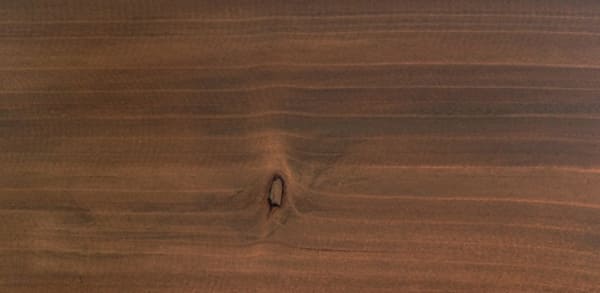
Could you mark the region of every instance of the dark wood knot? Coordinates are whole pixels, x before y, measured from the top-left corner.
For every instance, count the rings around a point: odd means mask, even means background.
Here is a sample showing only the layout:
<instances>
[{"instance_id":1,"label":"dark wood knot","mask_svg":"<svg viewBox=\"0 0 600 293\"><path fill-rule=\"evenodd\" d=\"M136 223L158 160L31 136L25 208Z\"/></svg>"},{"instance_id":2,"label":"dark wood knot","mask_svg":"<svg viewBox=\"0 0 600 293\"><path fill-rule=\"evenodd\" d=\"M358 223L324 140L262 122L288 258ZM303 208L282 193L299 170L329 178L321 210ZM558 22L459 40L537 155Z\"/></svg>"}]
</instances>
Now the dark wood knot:
<instances>
[{"instance_id":1,"label":"dark wood knot","mask_svg":"<svg viewBox=\"0 0 600 293\"><path fill-rule=\"evenodd\" d=\"M275 175L272 179L271 184L269 190L268 203L271 210L275 208L281 207L283 203L285 191L285 184L282 177L279 175Z\"/></svg>"}]
</instances>

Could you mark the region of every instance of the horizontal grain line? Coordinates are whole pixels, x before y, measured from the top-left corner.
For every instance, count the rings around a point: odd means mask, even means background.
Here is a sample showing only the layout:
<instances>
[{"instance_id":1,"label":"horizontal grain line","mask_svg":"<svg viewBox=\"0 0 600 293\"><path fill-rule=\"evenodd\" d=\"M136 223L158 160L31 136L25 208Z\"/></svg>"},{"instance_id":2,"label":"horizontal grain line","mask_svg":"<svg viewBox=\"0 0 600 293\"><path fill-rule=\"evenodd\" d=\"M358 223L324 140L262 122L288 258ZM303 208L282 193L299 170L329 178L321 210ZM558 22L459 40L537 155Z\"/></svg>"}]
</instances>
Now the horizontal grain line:
<instances>
[{"instance_id":1,"label":"horizontal grain line","mask_svg":"<svg viewBox=\"0 0 600 293\"><path fill-rule=\"evenodd\" d=\"M391 241L387 240L387 242L410 244L429 245L435 245L439 244L453 246L464 246L485 247L517 249L528 249L556 251L572 254L577 254L589 256L594 256L599 257L596 253L568 248L562 248L549 246L539 245L505 244L499 244L492 242L453 241L431 240L419 240L395 239ZM397 253L399 250L365 249L350 249L328 248L323 248L299 246L281 241L271 240L259 240L236 245L225 245L225 247L234 248L242 248L258 246L279 246L284 248L299 249L304 249L312 251L317 251L321 250L325 252L344 253L377 254ZM244 250L242 254L246 257L250 257L257 256ZM166 250L168 251L160 254L170 255L173 254L171 250ZM218 233L222 236L227 235L227 233ZM257 251L259 255L263 251ZM68 230L67 232L72 232L72 230ZM127 231L131 233L136 231ZM0 249L2 251L7 249ZM152 254L157 252L151 252Z\"/></svg>"},{"instance_id":2,"label":"horizontal grain line","mask_svg":"<svg viewBox=\"0 0 600 293\"><path fill-rule=\"evenodd\" d=\"M221 114L199 115L140 115L134 116L130 115L114 116L81 116L59 117L13 118L0 119L0 121L36 121L59 120L67 121L88 120L152 120L171 119L175 120L179 119L184 120L225 120L244 119L267 118L274 116L293 116L305 118L313 118L350 119L354 118L369 119L384 119L403 118L426 119L479 119L502 118L529 118L552 119L596 120L600 119L600 115L559 114L541 114L533 113L511 114L325 114L297 111L264 111L264 112L248 114Z\"/></svg>"},{"instance_id":3,"label":"horizontal grain line","mask_svg":"<svg viewBox=\"0 0 600 293\"><path fill-rule=\"evenodd\" d=\"M317 190L296 182L293 185L301 188L310 193L335 197L354 199L377 200L403 200L426 201L458 201L491 202L521 203L530 204L568 206L583 208L600 209L600 204L595 204L549 200L543 200L519 198L504 198L482 197L428 196L402 195L403 194L390 195L376 194L354 193L343 193ZM113 189L91 188L15 188L1 187L0 191L19 192L37 192L41 191L60 192L107 192L130 193L200 193L204 194L209 193L224 193L233 194L238 192L242 189L216 189L212 190L202 189L175 190L135 189ZM418 165L412 169L419 169Z\"/></svg>"},{"instance_id":4,"label":"horizontal grain line","mask_svg":"<svg viewBox=\"0 0 600 293\"><path fill-rule=\"evenodd\" d=\"M525 249L537 249L558 251L592 256L598 256L593 253L584 251L566 248L558 248L549 246L525 245L514 244L504 245L499 245L495 243L459 241L446 241L424 240L401 240L395 239L393 242L412 244L428 245L437 244L463 246L465 245L470 246L483 246L499 248L513 248L513 247ZM357 253L368 253L366 254L375 253L373 254L396 252L395 250L377 250L355 249L341 249L333 248L326 251L344 253L348 252ZM255 243L273 244L291 248L299 248L294 245L283 242L273 241L256 241ZM322 250L320 248L312 247L308 247L309 250L316 251ZM305 246L299 249L307 249Z\"/></svg>"},{"instance_id":5,"label":"horizontal grain line","mask_svg":"<svg viewBox=\"0 0 600 293\"><path fill-rule=\"evenodd\" d=\"M581 143L600 143L600 139L588 138L545 136L528 136L524 137L516 136L505 136L501 137L493 136L451 136L453 137L442 136L393 135L381 136L364 136L356 135L352 136L310 135L287 131L275 131L263 132L265 131L254 134L243 134L227 136L213 136L209 135L187 136L126 136L122 137L116 136L73 137L62 137L58 136L48 137L44 137L44 141L48 141L57 140L61 141L68 140L82 141L89 140L91 141L104 140L127 141L132 140L146 141L179 140L197 140L201 141L210 140L246 140L270 138L281 136L298 139L328 141L344 140L357 141L386 140L454 140L461 141L465 140L484 141L513 141L517 140L528 141L551 141ZM40 138L36 136L30 137L0 137L0 141L7 140L12 142L20 140L34 140L39 141Z\"/></svg>"},{"instance_id":6,"label":"horizontal grain line","mask_svg":"<svg viewBox=\"0 0 600 293\"><path fill-rule=\"evenodd\" d=\"M100 188L20 188L0 187L0 191L17 192L66 192L64 191L73 192L104 192L127 193L186 193L205 194L224 193L233 194L241 190L240 188L224 189L173 189L167 190L145 189L122 189Z\"/></svg>"},{"instance_id":7,"label":"horizontal grain line","mask_svg":"<svg viewBox=\"0 0 600 293\"><path fill-rule=\"evenodd\" d=\"M317 224L325 221L339 223L339 222L372 225L397 225L401 224L418 225L449 226L488 226L495 227L524 228L538 230L558 231L583 233L587 234L600 235L600 231L596 231L591 228L586 229L561 226L539 225L511 223L483 222L453 221L408 220L377 220L372 218L364 219L319 216L314 214L302 214L301 217L303 221L317 220ZM155 205L166 205L164 210L158 210L146 211L129 209L121 207L131 203L125 201L113 202L100 202L105 206L105 210L92 210L90 212L97 216L124 215L132 216L163 215L173 214L179 217L203 215L209 214L216 215L228 215L242 212L253 213L252 210L243 211L237 210L219 211L206 211L180 210L170 211L166 209L172 202L150 201L145 202ZM81 210L76 209L70 210L51 207L46 209L36 208L9 208L5 207L0 208L0 213L81 213ZM196 202L182 201L177 202L178 205L192 205L201 201L199 198ZM109 206L112 204L117 204L119 209ZM194 230L186 231L187 232L194 232ZM95 204L101 203L99 202L92 202Z\"/></svg>"},{"instance_id":8,"label":"horizontal grain line","mask_svg":"<svg viewBox=\"0 0 600 293\"><path fill-rule=\"evenodd\" d=\"M523 171L529 171L533 170L538 171L556 171L578 173L600 174L600 168L585 168L574 166L554 166L550 165L542 166L538 165L526 166L494 165L428 165L368 165L341 163L337 163L336 168L343 167L349 167L357 169L395 169L414 170L419 169L423 170L446 171L450 170L453 171L478 171L485 170L487 171L501 169ZM286 159L295 161L302 164L308 164L303 160L297 159L288 155Z\"/></svg>"},{"instance_id":9,"label":"horizontal grain line","mask_svg":"<svg viewBox=\"0 0 600 293\"><path fill-rule=\"evenodd\" d=\"M592 20L596 20L600 18L595 15L562 15L542 14L486 13L412 13L374 13L370 14L322 15L317 16L313 15L285 15L265 16L226 18L163 18L145 19L99 20L57 20L35 21L0 21L0 24L91 24L114 23L155 23L172 22L176 23L197 22L201 23L222 22L251 22L277 20L314 20L322 19L326 20L333 19L379 18L384 17L458 17L506 17L529 18L573 19Z\"/></svg>"},{"instance_id":10,"label":"horizontal grain line","mask_svg":"<svg viewBox=\"0 0 600 293\"><path fill-rule=\"evenodd\" d=\"M592 275L599 275L598 272L578 269L565 269L564 267L556 266L534 265L514 264L494 262L483 262L461 261L426 260L420 259L402 259L401 262L411 262L420 263L424 262L436 263L469 265L492 266L520 267L523 268L535 268L547 270L555 270L569 272L574 272ZM300 246L278 241L269 241L261 240L242 245L242 247L248 247L273 244L294 249L305 250L318 252L345 253L343 254L352 253L374 254L389 253L389 250L384 250L372 251L361 249L349 249L327 248L321 248ZM448 243L443 241L431 241L430 244L439 243ZM460 242L456 244L461 244L463 245L469 242ZM415 241L408 241L400 241L410 243ZM430 241L417 241L422 243ZM502 248L506 246L498 246Z\"/></svg>"},{"instance_id":11,"label":"horizontal grain line","mask_svg":"<svg viewBox=\"0 0 600 293\"><path fill-rule=\"evenodd\" d=\"M503 262L490 262L468 261L445 259L429 259L416 257L408 258L404 257L391 259L387 254L385 262L391 263L432 264L440 264L465 267L465 265L476 267L497 267L527 269L533 269L551 271L557 271L565 273L589 275L594 276L599 275L596 271L583 268L589 268L590 266L585 266L573 264L570 266L560 266L533 264L529 264L518 262L509 263ZM265 241L261 241L254 244L249 244L243 247L255 249L257 251L246 251L249 249L244 249L245 253L242 255L236 255L235 258L240 258L244 259L262 257L268 260L269 258L278 259L282 257L275 254L266 253L264 248L275 246L288 249L305 251L315 253L344 254L344 258L357 259L365 259L364 254L370 254L366 257L371 259L374 254L390 253L384 250L369 251L354 249L342 249L323 247L324 248L296 245L292 245L283 242ZM181 255L200 256L223 259L224 255L214 254L204 254L194 252L178 253L171 253L155 252L134 253L130 256L150 255L175 256ZM88 259L94 255L93 253L70 250L62 250L62 253L77 253ZM285 274L300 273L305 276L308 273L304 270L277 270L276 273L281 274ZM568 288L560 284L532 283L537 286L555 288ZM292 259L305 260L306 256L295 253L287 256L290 262ZM210 269L209 272L222 272L231 273L231 269ZM392 277L397 275L392 272L377 272L379 277L383 274ZM4 249L0 251L25 252L25 249ZM255 269L238 269L237 272L255 272ZM335 272L336 275L341 276L348 275L348 272ZM119 255L126 256L126 254L112 252L111 255ZM57 250L46 249L50 253ZM312 274L320 274L322 273L316 272ZM517 285L523 285L520 281ZM568 289L574 289L570 285ZM57 253L61 253L60 249ZM591 266L593 270L595 266ZM397 251L390 251L393 253Z\"/></svg>"},{"instance_id":12,"label":"horizontal grain line","mask_svg":"<svg viewBox=\"0 0 600 293\"><path fill-rule=\"evenodd\" d=\"M600 204L593 204L576 202L572 202L549 200L525 199L523 198L496 198L474 197L458 197L422 196L400 195L363 194L365 193L339 193L315 190L307 187L303 187L304 189L316 194L342 198L346 198L370 200L400 200L423 201L445 201L472 202L513 203L522 204L543 205L564 206L591 209L600 209Z\"/></svg>"},{"instance_id":13,"label":"horizontal grain line","mask_svg":"<svg viewBox=\"0 0 600 293\"><path fill-rule=\"evenodd\" d=\"M592 32L560 31L528 30L372 30L368 31L342 31L320 32L316 33L308 32L276 32L252 33L229 35L218 35L222 38L242 38L268 36L325 36L354 34L359 35L386 34L419 33L437 33L460 34L480 34L484 33L499 34L534 34L565 35L588 36L600 36L600 33ZM40 36L18 37L12 37L0 36L1 40L99 40L122 39L164 39L168 40L179 39L205 39L210 37L194 35L148 35L126 36L104 35L96 36Z\"/></svg>"},{"instance_id":14,"label":"horizontal grain line","mask_svg":"<svg viewBox=\"0 0 600 293\"><path fill-rule=\"evenodd\" d=\"M478 169L501 168L505 168L523 170L554 170L575 172L586 173L600 173L600 168L584 168L573 166L574 167L560 166L517 166L519 167L511 166L480 166L458 165L420 165L415 167L419 169L436 170L464 170L466 169L471 170ZM394 165L382 165L378 166L374 165L370 165L366 166L360 166L360 168L371 169L411 169L416 168L412 166Z\"/></svg>"},{"instance_id":15,"label":"horizontal grain line","mask_svg":"<svg viewBox=\"0 0 600 293\"><path fill-rule=\"evenodd\" d=\"M540 230L559 231L574 232L600 235L600 231L596 231L591 228L587 229L560 226L542 225L523 224L513 223L479 222L457 221L442 221L420 220L392 220L388 219L384 220L377 220L372 218L364 219L333 217L325 217L312 214L302 215L303 218L322 220L329 221L365 224L370 225L386 225L409 224L427 225L452 226L497 226L513 228L514 227Z\"/></svg>"},{"instance_id":16,"label":"horizontal grain line","mask_svg":"<svg viewBox=\"0 0 600 293\"><path fill-rule=\"evenodd\" d=\"M202 210L191 210L179 209L172 212L162 211L138 211L124 210L113 212L102 210L93 211L93 215L99 216L102 215L110 215L115 216L119 215L134 216L162 216L172 214L176 214L180 216L205 217L227 217L249 215L247 214L254 215L257 213L253 210L241 209L234 209L230 208L224 211ZM70 214L75 214L88 213L81 210L74 210L72 211L59 208L61 207L39 208L12 208L2 207L0 210L0 214L51 214L65 213ZM184 231L187 232L198 232L198 227ZM134 230L123 231L129 233L140 232ZM74 232L71 230L66 230L63 232ZM228 235L225 233L221 233L218 235ZM194 203L187 203L190 205L194 205ZM211 234L216 235L216 233L212 233Z\"/></svg>"},{"instance_id":17,"label":"horizontal grain line","mask_svg":"<svg viewBox=\"0 0 600 293\"><path fill-rule=\"evenodd\" d=\"M287 67L300 68L327 67L376 67L429 66L452 67L450 66L465 67L514 67L537 68L583 69L588 69L599 70L600 66L584 64L536 63L507 63L489 62L467 63L437 62L383 62L361 63L294 63L274 62L272 63L258 63L254 64L213 66L209 65L205 66L163 66L141 67L128 66L106 67L79 67L75 66L71 67L1 67L0 71L74 71L79 70L91 71L100 70L104 71L131 70L207 70L223 69L225 70L236 69L250 70L259 69L285 68Z\"/></svg>"},{"instance_id":18,"label":"horizontal grain line","mask_svg":"<svg viewBox=\"0 0 600 293\"><path fill-rule=\"evenodd\" d=\"M563 165L531 165L527 166L523 165L517 166L507 164L501 165L402 165L361 163L344 163L338 162L336 168L366 169L378 169L382 170L391 169L414 170L441 171L467 171L471 172L480 171L505 170L514 171L546 171L591 174L600 174L600 168L591 168ZM257 160L255 166L246 162L237 165L229 162L237 168L244 164L244 169L263 170L265 169L259 165L265 163L261 156L261 160ZM286 160L293 161L299 164L308 164L312 166L313 162L308 162L305 160L299 159L288 153L289 154L277 154L276 157L285 157ZM207 168L221 168L211 164L200 166L202 169ZM51 164L55 169L57 162L50 162L46 164ZM146 168L149 166L141 165L139 167ZM230 165L222 168L231 169ZM176 165L183 164L180 162L175 162ZM263 156L268 157L269 156L266 152ZM69 165L74 164L71 162L64 165ZM138 162L142 164L147 162Z\"/></svg>"},{"instance_id":19,"label":"horizontal grain line","mask_svg":"<svg viewBox=\"0 0 600 293\"><path fill-rule=\"evenodd\" d=\"M571 233L580 233L594 235L600 235L600 232L596 231L592 228L584 229L559 226L520 224L511 224L488 222L462 222L442 221L378 220L369 219L367 220L358 220L353 218L333 217L328 217L311 214L301 214L302 221L318 219L321 226L323 221L333 222L356 223L370 225L398 225L403 224L423 226L423 225L442 226L506 227L511 228L522 228L546 231L557 231ZM152 204L157 206L163 204L166 206L163 210L141 211L131 209L110 207L110 202L106 203L102 202L104 209L100 210L92 210L87 211L97 217L126 216L140 216L140 217L169 215L179 217L197 217L202 216L211 217L220 216L227 217L233 215L255 214L256 210L249 209L230 209L225 211L195 210L184 210L178 209L171 211L167 210L169 202L161 202L151 201ZM51 207L45 209L37 208L5 208L0 208L0 213L11 214L17 213L22 214L79 214L83 212L78 209L63 209ZM192 233L198 231L192 228L188 230L178 230L178 232ZM178 204L194 205L194 202L179 202ZM118 205L124 205L128 202L117 202ZM134 230L127 230L123 232L139 232ZM66 229L65 231L76 233L78 232ZM230 235L225 232L218 235Z\"/></svg>"},{"instance_id":20,"label":"horizontal grain line","mask_svg":"<svg viewBox=\"0 0 600 293\"><path fill-rule=\"evenodd\" d=\"M600 91L598 87L591 88L587 87L564 87L542 86L473 86L431 85L384 87L320 87L285 85L276 85L274 86L266 86L242 88L234 88L228 89L224 88L218 89L185 89L181 88L175 89L132 89L110 90L1 90L0 94L45 94L78 93L82 94L89 93L158 93L163 92L167 93L176 92L190 93L215 92L245 92L269 90L273 89L304 90L356 90L399 89L397 90L406 89L512 89L516 90L520 89L529 90L553 90L576 91Z\"/></svg>"},{"instance_id":21,"label":"horizontal grain line","mask_svg":"<svg viewBox=\"0 0 600 293\"><path fill-rule=\"evenodd\" d=\"M503 245L491 242L447 241L423 240L404 240L395 239L393 242L409 244L424 245L435 245L439 244L451 246L464 246L517 249L538 250L545 250L554 251L571 254L577 254L589 256L599 256L591 252L567 248L561 248L549 246L532 245L512 244ZM261 246L274 246L282 248L298 249L318 252L318 251L338 253L378 254L398 253L402 250L375 249L356 249L322 248L307 246L300 246L282 241L270 240L260 240L237 245L224 245L229 250L232 248L236 249L241 248ZM253 252L242 250L240 254L233 257L255 257L261 255L264 252L260 250ZM87 251L72 249L65 249L57 248L47 251L88 254ZM156 254L161 255L178 255L178 253L165 248L164 252L154 251L142 253L143 254L152 255ZM96 250L92 253L122 254L125 255L130 253L111 250ZM0 252L13 251L29 251L29 249L19 248L8 249L4 248L0 248ZM189 255L189 251L181 255ZM227 254L232 253L227 250ZM204 255L203 252L198 255Z\"/></svg>"},{"instance_id":22,"label":"horizontal grain line","mask_svg":"<svg viewBox=\"0 0 600 293\"><path fill-rule=\"evenodd\" d=\"M360 163L336 162L336 168L352 168L357 170L366 169L384 170L389 169L415 170L452 171L475 171L504 169L511 170L525 170L529 171L533 170L540 171L559 171L575 173L596 174L600 174L600 168L587 167L583 167L575 165L545 165L541 164L531 165L522 165L516 166L509 164L467 165L429 165L419 164L411 165L375 164L367 162ZM266 159L278 160L284 158L287 160L303 165L311 165L317 163L327 163L316 161L307 161L296 156L293 151L277 153L275 155L264 152L257 151L252 161L244 161L241 165L256 165L255 167L249 166L243 168L252 169L261 169L260 164L264 164ZM31 153L21 153L15 157L9 153L8 156L9 162L11 158L23 163L25 158L31 159ZM208 164L203 167L209 167L216 168L217 166L211 165L211 160L205 161L206 157L203 157L202 162ZM140 166L149 163L147 160L142 159L134 162ZM178 165L183 164L183 162L178 161L170 163ZM66 165L71 165L75 162L61 162ZM54 162L50 161L45 163L55 165L59 162ZM231 165L226 168L231 168L232 165L241 166L228 161ZM161 157L168 157L174 154L170 153ZM234 153L230 158L238 158ZM61 157L61 153L56 157ZM89 153L81 153L86 155ZM225 157L228 153L224 153ZM37 160L32 160L30 163ZM251 164L250 162L256 162Z\"/></svg>"}]
</instances>

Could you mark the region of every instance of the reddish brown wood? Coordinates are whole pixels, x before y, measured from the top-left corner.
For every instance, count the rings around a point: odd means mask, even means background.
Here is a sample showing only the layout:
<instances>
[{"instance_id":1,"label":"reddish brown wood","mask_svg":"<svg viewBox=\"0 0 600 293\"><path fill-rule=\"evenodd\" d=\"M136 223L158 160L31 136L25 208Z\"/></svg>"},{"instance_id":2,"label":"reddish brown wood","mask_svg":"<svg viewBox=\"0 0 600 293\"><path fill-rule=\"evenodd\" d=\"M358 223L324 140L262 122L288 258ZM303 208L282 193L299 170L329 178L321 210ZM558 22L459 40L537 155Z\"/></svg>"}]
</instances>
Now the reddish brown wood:
<instances>
[{"instance_id":1,"label":"reddish brown wood","mask_svg":"<svg viewBox=\"0 0 600 293\"><path fill-rule=\"evenodd\" d=\"M341 1L52 0L0 1L0 292L413 292L600 292L600 1L481 1L477 0Z\"/></svg>"}]
</instances>

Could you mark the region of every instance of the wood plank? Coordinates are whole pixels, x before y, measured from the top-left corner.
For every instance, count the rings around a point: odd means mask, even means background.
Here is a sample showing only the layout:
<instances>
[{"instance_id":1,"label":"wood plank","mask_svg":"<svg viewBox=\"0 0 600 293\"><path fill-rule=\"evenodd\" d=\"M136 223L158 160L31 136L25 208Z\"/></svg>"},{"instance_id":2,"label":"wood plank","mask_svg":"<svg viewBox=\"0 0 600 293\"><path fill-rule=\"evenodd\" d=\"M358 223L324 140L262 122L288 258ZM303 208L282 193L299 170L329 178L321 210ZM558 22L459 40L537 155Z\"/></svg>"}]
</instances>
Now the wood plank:
<instances>
[{"instance_id":1,"label":"wood plank","mask_svg":"<svg viewBox=\"0 0 600 293\"><path fill-rule=\"evenodd\" d=\"M0 2L0 292L249 292L595 292L600 290L600 2L590 0L456 1L253 1L30 0Z\"/></svg>"}]
</instances>

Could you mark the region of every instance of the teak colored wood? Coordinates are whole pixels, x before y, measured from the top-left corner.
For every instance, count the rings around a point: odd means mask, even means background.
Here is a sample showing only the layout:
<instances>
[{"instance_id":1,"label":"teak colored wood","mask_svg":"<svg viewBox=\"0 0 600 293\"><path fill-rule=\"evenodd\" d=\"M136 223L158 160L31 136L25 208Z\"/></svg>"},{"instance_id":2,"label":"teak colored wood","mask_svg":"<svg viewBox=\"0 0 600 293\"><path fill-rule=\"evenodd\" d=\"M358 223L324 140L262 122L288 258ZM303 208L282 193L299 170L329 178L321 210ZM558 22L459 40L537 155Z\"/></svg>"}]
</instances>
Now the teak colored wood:
<instances>
[{"instance_id":1,"label":"teak colored wood","mask_svg":"<svg viewBox=\"0 0 600 293\"><path fill-rule=\"evenodd\" d=\"M600 1L594 0L417 0L345 1L223 0L0 0L0 292L600 292Z\"/></svg>"}]
</instances>

